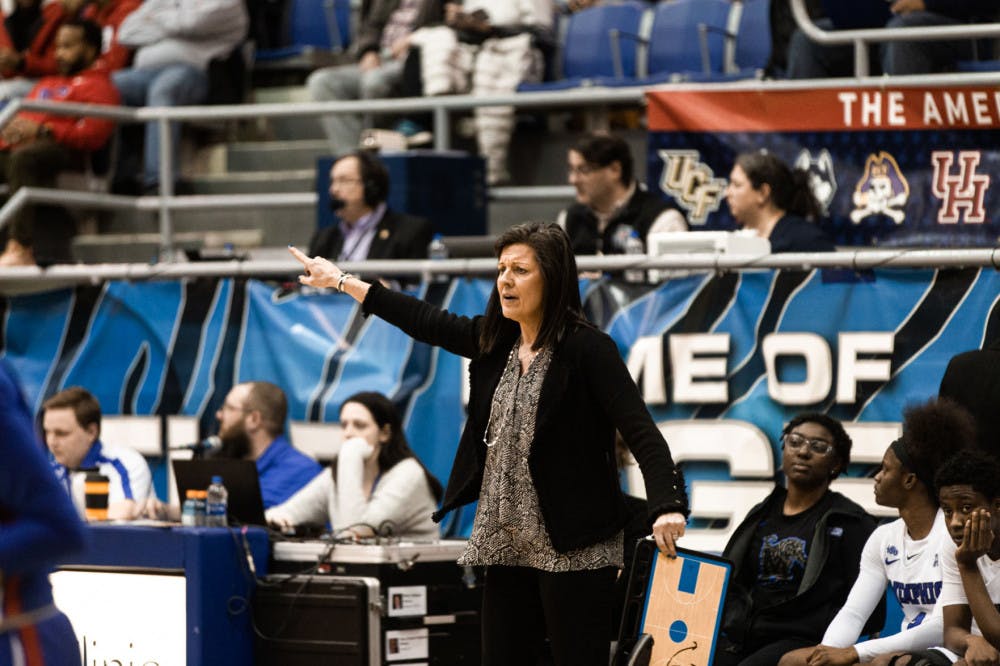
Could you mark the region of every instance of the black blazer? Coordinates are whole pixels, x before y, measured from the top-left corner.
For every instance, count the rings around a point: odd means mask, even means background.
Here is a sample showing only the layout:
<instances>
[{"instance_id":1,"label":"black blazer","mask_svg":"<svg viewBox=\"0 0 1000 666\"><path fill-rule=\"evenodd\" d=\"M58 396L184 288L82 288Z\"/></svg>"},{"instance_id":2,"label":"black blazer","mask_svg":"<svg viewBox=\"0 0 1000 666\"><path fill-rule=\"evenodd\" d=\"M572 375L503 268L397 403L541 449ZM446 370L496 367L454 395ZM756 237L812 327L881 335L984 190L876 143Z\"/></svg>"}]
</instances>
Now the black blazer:
<instances>
[{"instance_id":1,"label":"black blazer","mask_svg":"<svg viewBox=\"0 0 1000 666\"><path fill-rule=\"evenodd\" d=\"M428 246L432 238L432 231L430 223L427 219L403 214L387 209L377 226L367 257L369 259L426 259ZM338 224L333 224L315 232L309 243L308 255L324 257L336 262L343 247L343 238Z\"/></svg>"},{"instance_id":2,"label":"black blazer","mask_svg":"<svg viewBox=\"0 0 1000 666\"><path fill-rule=\"evenodd\" d=\"M951 398L971 412L976 422L978 444L986 452L1000 457L1000 382L1000 343L995 343L986 349L970 351L956 355L950 360L940 384L939 393L941 397Z\"/></svg>"},{"instance_id":3,"label":"black blazer","mask_svg":"<svg viewBox=\"0 0 1000 666\"><path fill-rule=\"evenodd\" d=\"M620 487L614 447L616 428L641 466L649 504L649 523L664 512L688 513L688 502L683 477L672 461L667 444L652 419L611 337L588 325L580 325L566 333L553 350L551 363L542 385L534 437L528 462L545 526L557 551L564 552L596 543L615 535L628 522L628 513ZM364 313L377 315L417 339L471 359L468 415L440 510L434 516L438 522L450 509L478 500L487 451L483 440L494 392L520 329L509 320L494 350L481 354L478 341L484 317L461 317L374 283L361 306Z\"/></svg>"}]
</instances>

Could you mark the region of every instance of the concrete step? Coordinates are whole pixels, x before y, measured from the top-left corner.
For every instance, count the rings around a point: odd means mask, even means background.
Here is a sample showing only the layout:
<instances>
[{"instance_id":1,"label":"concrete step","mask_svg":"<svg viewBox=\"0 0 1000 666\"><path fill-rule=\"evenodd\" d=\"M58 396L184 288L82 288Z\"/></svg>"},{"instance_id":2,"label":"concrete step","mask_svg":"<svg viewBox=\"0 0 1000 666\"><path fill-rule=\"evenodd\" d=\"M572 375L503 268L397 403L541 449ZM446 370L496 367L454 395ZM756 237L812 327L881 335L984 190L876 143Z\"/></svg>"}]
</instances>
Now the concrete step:
<instances>
[{"instance_id":1,"label":"concrete step","mask_svg":"<svg viewBox=\"0 0 1000 666\"><path fill-rule=\"evenodd\" d=\"M195 194L273 193L292 193L311 192L315 190L315 169L301 169L299 170L238 172L205 174L194 175L189 180Z\"/></svg>"},{"instance_id":2,"label":"concrete step","mask_svg":"<svg viewBox=\"0 0 1000 666\"><path fill-rule=\"evenodd\" d=\"M225 147L225 164L229 172L264 171L315 169L317 158L331 155L330 145L324 140L307 140L285 140L231 143Z\"/></svg>"}]
</instances>

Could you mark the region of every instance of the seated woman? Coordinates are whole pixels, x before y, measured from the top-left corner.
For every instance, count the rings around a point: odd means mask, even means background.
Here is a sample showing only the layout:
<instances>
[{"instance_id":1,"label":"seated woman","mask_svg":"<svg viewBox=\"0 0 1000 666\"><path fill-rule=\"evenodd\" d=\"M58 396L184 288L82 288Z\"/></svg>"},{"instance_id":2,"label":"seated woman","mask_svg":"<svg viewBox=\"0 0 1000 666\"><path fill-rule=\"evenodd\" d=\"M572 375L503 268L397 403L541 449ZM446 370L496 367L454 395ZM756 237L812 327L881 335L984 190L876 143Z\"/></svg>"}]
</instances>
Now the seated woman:
<instances>
[{"instance_id":1,"label":"seated woman","mask_svg":"<svg viewBox=\"0 0 1000 666\"><path fill-rule=\"evenodd\" d=\"M829 488L832 481L848 466L852 441L838 421L824 414L812 413L795 416L782 431L782 469L788 487L776 486L770 495L748 513L723 551L734 566L723 613L722 632L713 664L717 666L774 666L786 651L817 644L830 621L845 602L852 582L857 578L862 548L875 528L875 521L857 504ZM878 628L885 620L876 616Z\"/></svg>"},{"instance_id":2,"label":"seated woman","mask_svg":"<svg viewBox=\"0 0 1000 666\"><path fill-rule=\"evenodd\" d=\"M902 437L893 442L885 452L881 468L875 478L875 500L879 505L898 508L900 518L878 527L868 540L862 554L861 571L843 607L826 630L820 645L790 652L781 659L779 666L827 666L869 663L880 657L884 661L902 652L921 649L941 644L943 627L941 614L933 612L943 582L938 558L942 548L951 546L951 537L939 507L934 482L936 472L950 456L975 443L975 425L968 411L948 400L936 399L909 409L904 414ZM887 584L894 593L903 613L900 631L884 637L858 642L866 622L884 596Z\"/></svg>"},{"instance_id":3,"label":"seated woman","mask_svg":"<svg viewBox=\"0 0 1000 666\"><path fill-rule=\"evenodd\" d=\"M772 253L793 252L827 252L835 250L833 242L815 222L822 216L821 207L810 187L808 174L801 169L792 170L782 160L768 152L758 151L738 155L725 191L726 200L732 215L740 226L754 231L761 237L769 240Z\"/></svg>"},{"instance_id":4,"label":"seated woman","mask_svg":"<svg viewBox=\"0 0 1000 666\"><path fill-rule=\"evenodd\" d=\"M442 496L442 486L422 465L408 445L397 410L391 401L379 392L360 392L348 398L341 408L340 421L345 439L329 470L325 470L285 502L266 511L267 522L282 529L303 524L331 524L335 535L350 534L358 538L381 535L420 539L438 539L439 531L431 516Z\"/></svg>"}]
</instances>

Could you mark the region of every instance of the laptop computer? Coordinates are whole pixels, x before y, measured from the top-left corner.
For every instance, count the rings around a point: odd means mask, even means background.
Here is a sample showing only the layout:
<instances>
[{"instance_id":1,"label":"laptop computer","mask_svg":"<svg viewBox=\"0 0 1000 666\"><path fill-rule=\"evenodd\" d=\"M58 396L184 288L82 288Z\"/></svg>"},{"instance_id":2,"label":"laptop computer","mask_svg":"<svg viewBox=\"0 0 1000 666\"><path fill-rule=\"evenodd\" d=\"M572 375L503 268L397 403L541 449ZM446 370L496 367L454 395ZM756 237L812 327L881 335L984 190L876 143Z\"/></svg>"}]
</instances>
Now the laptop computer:
<instances>
[{"instance_id":1,"label":"laptop computer","mask_svg":"<svg viewBox=\"0 0 1000 666\"><path fill-rule=\"evenodd\" d=\"M654 540L642 539L636 545L635 556L629 578L614 664L618 666L632 662L642 651L647 651L650 663L669 663L675 658L693 666L711 666L716 648L732 565L728 560L706 553L677 547L677 558L670 559L658 552Z\"/></svg>"},{"instance_id":2,"label":"laptop computer","mask_svg":"<svg viewBox=\"0 0 1000 666\"><path fill-rule=\"evenodd\" d=\"M208 488L213 476L220 475L228 492L228 511L230 524L266 525L257 469L255 461L226 459L177 460L172 460L178 495L183 503L188 489L204 490Z\"/></svg>"},{"instance_id":3,"label":"laptop computer","mask_svg":"<svg viewBox=\"0 0 1000 666\"><path fill-rule=\"evenodd\" d=\"M822 6L825 13L835 28L842 30L847 29L880 28L885 26L891 16L890 3L885 0L822 0Z\"/></svg>"}]
</instances>

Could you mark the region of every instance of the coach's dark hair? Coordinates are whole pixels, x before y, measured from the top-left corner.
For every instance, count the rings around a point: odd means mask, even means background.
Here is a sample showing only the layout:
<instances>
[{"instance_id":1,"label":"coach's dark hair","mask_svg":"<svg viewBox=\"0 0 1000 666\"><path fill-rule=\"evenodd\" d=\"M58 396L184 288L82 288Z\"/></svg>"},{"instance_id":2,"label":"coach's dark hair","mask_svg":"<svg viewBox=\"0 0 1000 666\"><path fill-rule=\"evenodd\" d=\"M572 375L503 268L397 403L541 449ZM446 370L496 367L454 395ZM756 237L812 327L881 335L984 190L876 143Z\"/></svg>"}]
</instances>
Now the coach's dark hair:
<instances>
[{"instance_id":1,"label":"coach's dark hair","mask_svg":"<svg viewBox=\"0 0 1000 666\"><path fill-rule=\"evenodd\" d=\"M531 248L534 253L542 275L542 323L532 348L536 350L551 345L561 338L568 327L579 325L590 325L584 316L579 292L578 273L574 255L566 232L556 224L529 223L512 226L500 236L493 247L498 259L506 247L516 244L524 244ZM499 291L495 282L486 309L480 339L480 347L483 354L493 350L504 330L510 330L518 325L502 316Z\"/></svg>"}]
</instances>

